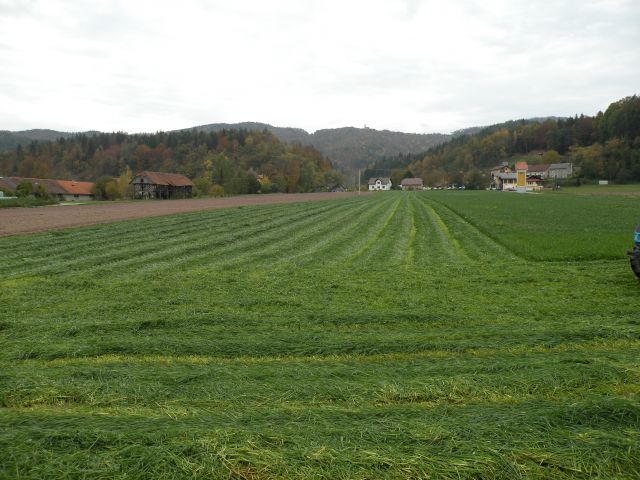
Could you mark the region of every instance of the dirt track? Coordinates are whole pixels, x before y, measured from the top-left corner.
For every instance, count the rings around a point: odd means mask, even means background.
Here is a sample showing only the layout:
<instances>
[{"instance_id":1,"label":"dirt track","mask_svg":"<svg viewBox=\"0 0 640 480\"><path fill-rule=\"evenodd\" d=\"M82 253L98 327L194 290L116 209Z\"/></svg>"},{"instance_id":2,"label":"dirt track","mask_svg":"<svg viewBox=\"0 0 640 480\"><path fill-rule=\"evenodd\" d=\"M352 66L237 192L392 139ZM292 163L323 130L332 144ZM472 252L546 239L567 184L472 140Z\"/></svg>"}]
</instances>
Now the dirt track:
<instances>
[{"instance_id":1,"label":"dirt track","mask_svg":"<svg viewBox=\"0 0 640 480\"><path fill-rule=\"evenodd\" d=\"M252 205L290 203L294 202L327 200L355 196L353 192L339 193L285 194L250 195L216 199L212 198L200 199L141 201L126 203L111 203L80 205L60 205L32 208L8 208L0 209L0 236L7 236L88 225L140 218L206 210Z\"/></svg>"}]
</instances>

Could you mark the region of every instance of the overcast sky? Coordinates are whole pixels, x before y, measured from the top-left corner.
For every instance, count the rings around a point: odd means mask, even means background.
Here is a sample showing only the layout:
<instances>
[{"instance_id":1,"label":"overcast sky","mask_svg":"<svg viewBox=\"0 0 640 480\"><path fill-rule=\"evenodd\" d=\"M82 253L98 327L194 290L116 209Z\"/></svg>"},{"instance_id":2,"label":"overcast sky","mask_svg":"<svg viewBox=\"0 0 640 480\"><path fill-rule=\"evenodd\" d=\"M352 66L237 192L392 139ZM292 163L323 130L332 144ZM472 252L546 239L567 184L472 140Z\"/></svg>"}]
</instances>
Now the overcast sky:
<instances>
[{"instance_id":1,"label":"overcast sky","mask_svg":"<svg viewBox=\"0 0 640 480\"><path fill-rule=\"evenodd\" d=\"M0 0L0 130L47 128L68 131L97 130L138 132L176 129L209 123L251 121L303 128L307 130L351 126L424 133L442 132L525 117L594 114L622 97L640 93L640 0L452 0L255 0L105 1Z\"/></svg>"}]
</instances>

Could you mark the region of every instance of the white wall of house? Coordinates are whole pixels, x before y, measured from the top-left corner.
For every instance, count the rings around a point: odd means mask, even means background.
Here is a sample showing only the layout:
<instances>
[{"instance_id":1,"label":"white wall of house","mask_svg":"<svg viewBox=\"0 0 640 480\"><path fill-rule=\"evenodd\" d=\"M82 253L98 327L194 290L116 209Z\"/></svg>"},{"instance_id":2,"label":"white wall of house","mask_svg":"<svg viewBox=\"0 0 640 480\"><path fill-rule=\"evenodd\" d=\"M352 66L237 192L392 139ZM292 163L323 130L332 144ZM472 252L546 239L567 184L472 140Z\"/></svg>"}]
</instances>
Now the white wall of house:
<instances>
[{"instance_id":1,"label":"white wall of house","mask_svg":"<svg viewBox=\"0 0 640 480\"><path fill-rule=\"evenodd\" d=\"M391 182L386 183L386 184L381 182L380 180L375 180L377 181L373 184L369 184L369 189L370 191L383 190L390 190L391 188Z\"/></svg>"},{"instance_id":2,"label":"white wall of house","mask_svg":"<svg viewBox=\"0 0 640 480\"><path fill-rule=\"evenodd\" d=\"M502 182L502 190L505 191L515 191L516 187L517 184L516 179L503 179Z\"/></svg>"},{"instance_id":3,"label":"white wall of house","mask_svg":"<svg viewBox=\"0 0 640 480\"><path fill-rule=\"evenodd\" d=\"M62 195L59 195L61 201L90 201L94 199L92 195L68 194L60 194Z\"/></svg>"},{"instance_id":4,"label":"white wall of house","mask_svg":"<svg viewBox=\"0 0 640 480\"><path fill-rule=\"evenodd\" d=\"M504 179L502 185L502 191L516 191L517 187L517 181L514 179ZM542 190L542 185L538 184L538 183L527 180L526 185L526 191L535 191Z\"/></svg>"}]
</instances>

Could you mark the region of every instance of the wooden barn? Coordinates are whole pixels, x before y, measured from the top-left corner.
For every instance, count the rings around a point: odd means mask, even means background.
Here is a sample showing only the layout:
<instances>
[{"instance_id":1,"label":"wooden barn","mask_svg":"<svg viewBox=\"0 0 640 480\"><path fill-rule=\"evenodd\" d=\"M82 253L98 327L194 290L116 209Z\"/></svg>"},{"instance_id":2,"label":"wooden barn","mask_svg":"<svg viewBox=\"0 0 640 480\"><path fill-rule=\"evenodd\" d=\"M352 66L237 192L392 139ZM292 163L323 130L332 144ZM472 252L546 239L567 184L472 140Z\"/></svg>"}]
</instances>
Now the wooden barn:
<instances>
[{"instance_id":1,"label":"wooden barn","mask_svg":"<svg viewBox=\"0 0 640 480\"><path fill-rule=\"evenodd\" d=\"M151 172L150 171L141 172L134 176L130 183L133 185L134 189L135 198L150 199L191 198L192 194L192 190L194 185L190 179L183 175L174 173Z\"/></svg>"},{"instance_id":2,"label":"wooden barn","mask_svg":"<svg viewBox=\"0 0 640 480\"><path fill-rule=\"evenodd\" d=\"M424 187L422 178L405 178L401 180L401 190L423 190Z\"/></svg>"}]
</instances>

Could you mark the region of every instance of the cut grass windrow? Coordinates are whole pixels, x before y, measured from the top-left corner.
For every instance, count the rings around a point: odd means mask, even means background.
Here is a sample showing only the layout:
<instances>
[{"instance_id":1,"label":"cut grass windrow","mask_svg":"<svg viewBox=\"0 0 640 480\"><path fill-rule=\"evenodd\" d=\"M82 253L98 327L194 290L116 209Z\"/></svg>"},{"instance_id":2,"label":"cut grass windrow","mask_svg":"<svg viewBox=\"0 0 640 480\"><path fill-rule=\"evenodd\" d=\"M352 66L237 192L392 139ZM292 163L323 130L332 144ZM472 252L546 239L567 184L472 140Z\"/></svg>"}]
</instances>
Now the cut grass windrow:
<instances>
[{"instance_id":1,"label":"cut grass windrow","mask_svg":"<svg viewBox=\"0 0 640 480\"><path fill-rule=\"evenodd\" d=\"M367 203L362 204L362 209L349 211L350 215L345 215L338 218L326 225L318 224L309 232L305 232L304 241L297 237L296 248L291 250L283 249L276 254L277 260L269 263L273 266L281 266L288 269L293 264L298 268L302 268L309 263L320 261L323 265L328 265L332 262L341 263L347 258L347 254L343 252L342 247L351 243L354 238L358 237L371 220L383 211L384 205L380 204L373 207Z\"/></svg>"},{"instance_id":2,"label":"cut grass windrow","mask_svg":"<svg viewBox=\"0 0 640 480\"><path fill-rule=\"evenodd\" d=\"M138 245L148 249L153 235L158 243L164 239L176 242L183 241L182 235L188 238L193 234L208 232L211 224L215 223L216 227L224 231L243 222L253 222L265 213L238 209L235 214L223 210L201 214L186 214L178 216L161 217L164 221L159 224L154 224L152 233L146 228L148 220L137 220L133 222L118 222L105 226L83 227L68 236L61 234L54 235L63 238L58 245L49 247L48 236L53 234L34 235L31 237L41 238L41 242L31 242L27 251L18 248L16 253L7 256L16 258L15 263L1 263L1 271L9 276L34 272L43 267L43 263L57 262L61 264L91 255L94 260L112 255L114 251L126 251ZM104 228L116 230L112 243L104 245ZM84 233L84 237L80 243L78 251L69 251L68 245L74 243L74 238ZM37 266L32 270L25 269L31 265ZM19 265L21 269L15 269Z\"/></svg>"},{"instance_id":3,"label":"cut grass windrow","mask_svg":"<svg viewBox=\"0 0 640 480\"><path fill-rule=\"evenodd\" d=\"M354 206L336 205L331 208L312 212L303 212L293 217L281 218L276 222L266 222L258 229L241 236L236 233L234 238L219 238L216 243L221 247L213 249L206 245L195 245L180 255L167 257L171 265L178 265L182 268L200 268L213 267L221 269L229 269L260 258L273 259L273 253L278 252L277 246L297 238L301 232L305 232L318 224L322 225L336 217L340 217L343 210L351 211ZM150 271L159 269L163 265L154 265L146 268Z\"/></svg>"},{"instance_id":4,"label":"cut grass windrow","mask_svg":"<svg viewBox=\"0 0 640 480\"><path fill-rule=\"evenodd\" d=\"M203 255L214 255L220 250L228 250L230 244L234 248L240 248L242 244L238 239L248 237L253 238L279 226L301 220L307 220L309 216L317 215L338 208L333 204L329 205L305 204L306 209L293 209L285 215L272 218L270 222L260 222L264 214L256 213L247 207L250 216L246 217L241 215L227 223L218 221L217 216L209 214L198 223L196 227L186 231L182 230L165 232L157 230L136 236L129 236L126 242L106 245L102 244L98 249L81 246L78 252L67 254L67 258L52 259L46 264L40 263L34 268L21 270L21 274L38 275L56 273L67 273L117 271L124 273L137 266L153 266L155 262L160 262L164 259L176 259L181 255L188 257L190 253L204 251ZM248 224L256 226L244 235L237 234L242 224Z\"/></svg>"},{"instance_id":5,"label":"cut grass windrow","mask_svg":"<svg viewBox=\"0 0 640 480\"><path fill-rule=\"evenodd\" d=\"M513 252L494 240L483 232L450 209L445 206L430 199L425 196L421 196L420 200L432 209L437 209L437 214L439 218L439 224L444 224L447 229L445 237L450 237L455 245L464 252L465 257L469 260L477 260L481 262L494 261L505 261L510 262L519 257Z\"/></svg>"},{"instance_id":6,"label":"cut grass windrow","mask_svg":"<svg viewBox=\"0 0 640 480\"><path fill-rule=\"evenodd\" d=\"M355 243L358 245L356 250L350 256L349 260L352 262L356 261L375 245L378 239L386 232L389 225L396 215L402 201L402 198L393 198L393 203L390 209L386 215L380 217L377 221L373 223L370 229L363 233L362 237L362 241Z\"/></svg>"}]
</instances>

